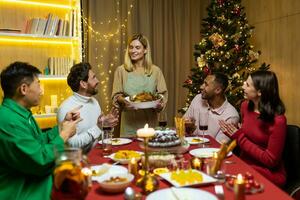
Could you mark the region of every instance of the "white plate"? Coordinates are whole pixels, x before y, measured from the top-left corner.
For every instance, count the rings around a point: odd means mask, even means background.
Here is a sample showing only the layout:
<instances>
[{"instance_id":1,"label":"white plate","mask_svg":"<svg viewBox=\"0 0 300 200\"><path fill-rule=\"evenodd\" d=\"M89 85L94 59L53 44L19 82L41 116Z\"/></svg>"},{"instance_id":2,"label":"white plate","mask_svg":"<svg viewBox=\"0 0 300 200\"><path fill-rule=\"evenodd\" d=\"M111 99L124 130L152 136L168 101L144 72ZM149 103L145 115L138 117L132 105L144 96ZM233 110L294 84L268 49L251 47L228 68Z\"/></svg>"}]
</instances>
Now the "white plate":
<instances>
[{"instance_id":1,"label":"white plate","mask_svg":"<svg viewBox=\"0 0 300 200\"><path fill-rule=\"evenodd\" d=\"M132 142L132 140L127 138L113 138L112 141L112 145L115 146L121 145L128 144ZM102 144L102 140L101 140L97 143ZM111 140L109 139L104 139L104 142L106 142L107 140Z\"/></svg>"},{"instance_id":2,"label":"white plate","mask_svg":"<svg viewBox=\"0 0 300 200\"><path fill-rule=\"evenodd\" d=\"M105 164L92 166L91 169L92 170L105 172L103 173L99 176L92 176L92 180L94 181L98 181L102 179L99 178L102 177L102 176L107 174L112 175L126 173L124 174L128 173L128 172L127 168L126 168L122 166L106 164L105 162Z\"/></svg>"},{"instance_id":3,"label":"white plate","mask_svg":"<svg viewBox=\"0 0 300 200\"><path fill-rule=\"evenodd\" d=\"M191 144L200 144L209 142L209 139L208 138L198 137L185 137L185 141L186 139L188 143ZM192 141L195 139L196 140L201 140L199 141Z\"/></svg>"},{"instance_id":4,"label":"white plate","mask_svg":"<svg viewBox=\"0 0 300 200\"><path fill-rule=\"evenodd\" d=\"M188 188L165 188L167 189L162 189L154 192L150 194L146 197L146 200L157 200L161 199L170 200L176 200L180 199L189 200L194 200L198 199L205 200L218 200L218 198L214 195L213 194L206 191L200 189Z\"/></svg>"},{"instance_id":5,"label":"white plate","mask_svg":"<svg viewBox=\"0 0 300 200\"><path fill-rule=\"evenodd\" d=\"M195 157L202 158L208 158L212 157L214 152L217 152L221 149L217 148L199 148L197 149L191 150L189 153ZM232 154L232 152L229 152L227 155L227 157L231 156Z\"/></svg>"},{"instance_id":6,"label":"white plate","mask_svg":"<svg viewBox=\"0 0 300 200\"><path fill-rule=\"evenodd\" d=\"M112 154L108 156L108 157L114 161L116 162L120 162L120 164L128 164L131 159L132 158L128 159L116 159L115 157L115 153ZM142 155L143 155L143 152L135 151L141 155ZM142 158L141 157L140 155L140 158L136 158L136 161L138 161Z\"/></svg>"},{"instance_id":7,"label":"white plate","mask_svg":"<svg viewBox=\"0 0 300 200\"><path fill-rule=\"evenodd\" d=\"M181 185L176 181L171 179L171 176L172 172L169 172L160 174L161 177L166 180L174 186L177 187L193 186L200 185L204 185L216 182L217 180L214 178L200 171L193 169L192 170L192 171L198 173L202 175L203 179L201 182L186 183L186 184Z\"/></svg>"},{"instance_id":8,"label":"white plate","mask_svg":"<svg viewBox=\"0 0 300 200\"><path fill-rule=\"evenodd\" d=\"M139 102L134 102L130 101L129 97L125 97L125 100L129 102L134 108L138 109L142 109L155 108L158 104L160 101L160 99L155 100L155 101Z\"/></svg>"}]
</instances>

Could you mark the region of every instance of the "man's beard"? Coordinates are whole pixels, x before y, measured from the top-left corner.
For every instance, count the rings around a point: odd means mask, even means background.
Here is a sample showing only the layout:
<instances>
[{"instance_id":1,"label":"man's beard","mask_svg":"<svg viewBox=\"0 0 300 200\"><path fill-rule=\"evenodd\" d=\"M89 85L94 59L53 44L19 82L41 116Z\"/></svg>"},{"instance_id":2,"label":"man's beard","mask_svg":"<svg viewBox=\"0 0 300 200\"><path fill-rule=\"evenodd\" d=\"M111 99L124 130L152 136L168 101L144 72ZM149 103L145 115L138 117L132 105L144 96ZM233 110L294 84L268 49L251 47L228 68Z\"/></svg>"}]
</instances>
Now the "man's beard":
<instances>
[{"instance_id":1,"label":"man's beard","mask_svg":"<svg viewBox=\"0 0 300 200\"><path fill-rule=\"evenodd\" d=\"M90 89L87 91L89 95L90 94L92 96L97 94L98 92L99 91L95 88L91 89Z\"/></svg>"}]
</instances>

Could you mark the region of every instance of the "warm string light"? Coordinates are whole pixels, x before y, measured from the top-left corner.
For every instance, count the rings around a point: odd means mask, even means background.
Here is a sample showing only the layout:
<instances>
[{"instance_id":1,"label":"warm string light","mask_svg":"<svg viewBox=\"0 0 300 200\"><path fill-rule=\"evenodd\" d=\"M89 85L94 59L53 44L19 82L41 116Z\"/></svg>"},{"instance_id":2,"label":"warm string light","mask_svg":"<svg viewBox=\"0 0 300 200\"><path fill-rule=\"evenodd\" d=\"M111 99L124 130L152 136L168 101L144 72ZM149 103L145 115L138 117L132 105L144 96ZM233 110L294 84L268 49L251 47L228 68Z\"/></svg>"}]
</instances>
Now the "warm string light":
<instances>
[{"instance_id":1,"label":"warm string light","mask_svg":"<svg viewBox=\"0 0 300 200\"><path fill-rule=\"evenodd\" d=\"M108 88L108 84L110 83L110 76L112 76L115 67L119 60L120 46L119 48L120 43L121 45L120 36L122 41L122 47L125 48L126 46L127 26L129 17L130 17L134 8L133 4L134 0L133 0L129 6L129 10L127 12L127 16L124 20L120 20L116 17L105 21L101 21L96 23L95 21L89 22L88 18L82 16L82 19L85 30L84 36L84 40L87 41L88 35L92 38L95 43L95 47L94 51L96 56L94 57L96 65L99 70L100 87L102 94L102 101L105 105L106 112L108 112L110 108L110 96ZM103 33L103 31L98 31L94 29L96 25L101 27L105 26L109 26L118 25L114 30L107 33ZM108 54L109 50L107 45L109 41L114 45L113 49L112 54ZM116 1L116 12L118 16L120 13L120 0ZM104 59L108 56L112 58L109 64L104 63ZM84 44L83 48L83 52L86 53L87 48L87 44ZM104 69L106 65L109 69ZM86 56L84 53L83 57L86 58Z\"/></svg>"}]
</instances>

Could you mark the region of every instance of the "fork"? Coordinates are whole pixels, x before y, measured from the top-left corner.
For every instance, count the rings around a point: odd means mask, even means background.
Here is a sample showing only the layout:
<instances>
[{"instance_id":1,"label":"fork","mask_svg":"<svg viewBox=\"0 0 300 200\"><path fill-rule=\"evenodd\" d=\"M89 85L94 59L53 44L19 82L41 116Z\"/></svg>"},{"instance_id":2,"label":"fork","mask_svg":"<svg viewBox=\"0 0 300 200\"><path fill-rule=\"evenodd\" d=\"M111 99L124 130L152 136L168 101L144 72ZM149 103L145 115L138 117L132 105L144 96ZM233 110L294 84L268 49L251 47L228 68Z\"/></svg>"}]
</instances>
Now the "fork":
<instances>
[{"instance_id":1,"label":"fork","mask_svg":"<svg viewBox=\"0 0 300 200\"><path fill-rule=\"evenodd\" d=\"M223 186L221 185L215 185L214 188L215 188L215 192L217 196L219 199L220 200L224 200L225 198L224 197L224 193Z\"/></svg>"}]
</instances>

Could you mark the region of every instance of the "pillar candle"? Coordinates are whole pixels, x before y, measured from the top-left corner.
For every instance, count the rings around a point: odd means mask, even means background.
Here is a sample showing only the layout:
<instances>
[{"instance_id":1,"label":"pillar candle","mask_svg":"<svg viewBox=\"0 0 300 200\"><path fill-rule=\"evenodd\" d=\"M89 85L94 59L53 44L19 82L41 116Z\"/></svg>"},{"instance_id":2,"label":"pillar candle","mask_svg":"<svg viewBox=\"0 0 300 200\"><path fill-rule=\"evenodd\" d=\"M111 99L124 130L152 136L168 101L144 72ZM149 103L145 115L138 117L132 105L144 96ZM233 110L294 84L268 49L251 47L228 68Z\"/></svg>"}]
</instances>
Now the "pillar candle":
<instances>
[{"instance_id":1,"label":"pillar candle","mask_svg":"<svg viewBox=\"0 0 300 200\"><path fill-rule=\"evenodd\" d=\"M236 180L234 182L234 192L235 200L245 200L245 181L242 175L243 174L238 174Z\"/></svg>"},{"instance_id":2,"label":"pillar candle","mask_svg":"<svg viewBox=\"0 0 300 200\"><path fill-rule=\"evenodd\" d=\"M153 137L155 134L155 130L153 128L149 128L148 125L149 124L145 124L144 128L138 129L137 132L137 136L143 138Z\"/></svg>"}]
</instances>

